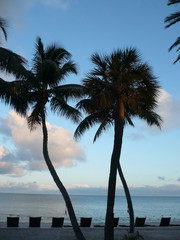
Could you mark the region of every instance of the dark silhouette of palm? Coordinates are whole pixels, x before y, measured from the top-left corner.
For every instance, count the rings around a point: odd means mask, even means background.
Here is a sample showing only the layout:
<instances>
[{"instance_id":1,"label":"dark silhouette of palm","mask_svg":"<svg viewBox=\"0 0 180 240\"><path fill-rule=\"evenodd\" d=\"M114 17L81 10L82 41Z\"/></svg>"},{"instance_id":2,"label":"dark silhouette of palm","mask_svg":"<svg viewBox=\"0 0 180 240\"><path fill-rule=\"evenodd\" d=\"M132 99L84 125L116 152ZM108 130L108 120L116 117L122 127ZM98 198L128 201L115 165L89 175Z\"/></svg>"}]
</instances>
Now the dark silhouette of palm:
<instances>
[{"instance_id":1,"label":"dark silhouette of palm","mask_svg":"<svg viewBox=\"0 0 180 240\"><path fill-rule=\"evenodd\" d=\"M24 65L28 62L24 59L24 58L19 55L15 53L10 50L7 49L0 46L0 70L2 70L9 73L13 74L17 77L23 76L22 75ZM0 27L6 40L7 40L7 30L6 32L7 25L7 21L1 17L0 18Z\"/></svg>"},{"instance_id":2,"label":"dark silhouette of palm","mask_svg":"<svg viewBox=\"0 0 180 240\"><path fill-rule=\"evenodd\" d=\"M77 128L74 135L77 138L81 136L84 132L96 124L100 124L94 138L94 141L100 136L103 131L107 130L110 126L114 126L114 144L111 158L111 162L109 178L107 206L105 228L105 240L113 240L113 228L114 206L116 183L116 176L118 170L126 194L130 217L130 232L134 232L134 216L130 193L121 168L120 162L120 158L123 135L125 125L129 125L134 126L132 119L134 117L138 117L146 121L150 125L154 124L160 128L161 119L159 115L154 111L157 105L157 98L159 91L159 86L155 77L153 76L151 68L145 63L143 63L136 49L130 48L131 49L118 50L109 55L105 55L101 56L97 53L93 54L91 59L94 66L93 70L88 73L86 78L83 79L84 93L87 97L79 102L76 106L87 113L87 115L81 122Z\"/></svg>"},{"instance_id":3,"label":"dark silhouette of palm","mask_svg":"<svg viewBox=\"0 0 180 240\"><path fill-rule=\"evenodd\" d=\"M25 66L27 62L24 58L8 49L4 48L0 46L0 71L7 73L13 74L16 78L20 80L25 74L26 72ZM27 106L23 100L19 97L17 96L16 91L18 87L18 81L8 82L1 78L0 79L0 98L5 102L3 103L9 104L19 113L25 113ZM6 32L7 25L7 21L4 19L0 17L0 27L6 40L7 40L7 30Z\"/></svg>"},{"instance_id":4,"label":"dark silhouette of palm","mask_svg":"<svg viewBox=\"0 0 180 240\"><path fill-rule=\"evenodd\" d=\"M165 18L165 23L168 24L164 27L167 28L168 28L177 23L180 22L180 11L178 11ZM180 49L179 45L180 47L180 36L179 36L174 43L170 46L169 51L170 51L175 48L177 48L176 52L177 51L178 53ZM180 0L169 0L168 3L168 5L172 5L175 4L180 3ZM178 56L174 62L175 64L178 60L179 62L180 56L180 54L178 54Z\"/></svg>"},{"instance_id":5,"label":"dark silhouette of palm","mask_svg":"<svg viewBox=\"0 0 180 240\"><path fill-rule=\"evenodd\" d=\"M7 21L1 17L0 18L0 27L3 33L6 40L7 40L7 30L6 32L7 25Z\"/></svg>"},{"instance_id":6,"label":"dark silhouette of palm","mask_svg":"<svg viewBox=\"0 0 180 240\"><path fill-rule=\"evenodd\" d=\"M81 96L81 86L77 84L71 84L61 85L68 74L76 74L77 72L75 63L71 59L70 53L54 44L50 45L45 49L44 46L40 38L38 38L36 44L36 48L33 60L32 61L32 69L26 72L22 80L17 82L18 89L17 90L17 94L21 96L26 104L31 110L30 114L27 119L30 130L34 130L38 125L42 125L43 137L43 153L45 161L54 181L62 194L65 201L71 222L76 235L77 239L83 240L85 239L79 227L70 198L65 188L57 174L55 169L50 159L48 151L48 132L46 123L47 105L53 112L71 119L75 122L79 121L80 116L80 112L74 108L68 105L67 101L71 98L75 98Z\"/></svg>"}]
</instances>

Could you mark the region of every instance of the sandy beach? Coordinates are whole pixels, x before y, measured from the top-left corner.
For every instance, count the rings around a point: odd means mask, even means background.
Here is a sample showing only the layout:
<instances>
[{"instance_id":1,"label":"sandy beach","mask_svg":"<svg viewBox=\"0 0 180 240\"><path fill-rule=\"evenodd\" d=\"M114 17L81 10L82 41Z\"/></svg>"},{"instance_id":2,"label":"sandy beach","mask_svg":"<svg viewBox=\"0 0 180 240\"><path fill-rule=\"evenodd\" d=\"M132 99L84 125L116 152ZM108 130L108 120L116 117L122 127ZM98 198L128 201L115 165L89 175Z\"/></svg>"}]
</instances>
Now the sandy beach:
<instances>
[{"instance_id":1,"label":"sandy beach","mask_svg":"<svg viewBox=\"0 0 180 240\"><path fill-rule=\"evenodd\" d=\"M53 228L8 228L4 227L6 228L0 228L0 239L3 240L12 240L10 239L17 240L72 240L76 240L76 238L74 234L73 229L69 227L67 228L59 228L61 229ZM140 227L135 230L140 232L139 233L143 236L145 240L180 240L180 227L175 226L172 226L168 227ZM104 231L103 227L98 228L92 227L94 228L83 228L82 230L87 240L103 240L104 232ZM122 240L124 235L127 234L128 228L119 227L115 229L115 240Z\"/></svg>"}]
</instances>

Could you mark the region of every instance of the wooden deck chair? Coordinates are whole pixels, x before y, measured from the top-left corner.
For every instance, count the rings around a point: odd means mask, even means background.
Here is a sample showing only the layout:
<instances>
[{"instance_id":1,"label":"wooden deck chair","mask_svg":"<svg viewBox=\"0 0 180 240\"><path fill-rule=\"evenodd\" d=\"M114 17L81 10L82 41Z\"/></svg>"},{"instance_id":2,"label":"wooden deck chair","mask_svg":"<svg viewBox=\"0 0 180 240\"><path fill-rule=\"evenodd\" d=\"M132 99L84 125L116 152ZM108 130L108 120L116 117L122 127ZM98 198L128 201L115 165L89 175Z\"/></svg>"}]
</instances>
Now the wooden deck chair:
<instances>
[{"instance_id":1,"label":"wooden deck chair","mask_svg":"<svg viewBox=\"0 0 180 240\"><path fill-rule=\"evenodd\" d=\"M18 227L19 225L19 217L7 217L7 227Z\"/></svg>"},{"instance_id":2,"label":"wooden deck chair","mask_svg":"<svg viewBox=\"0 0 180 240\"><path fill-rule=\"evenodd\" d=\"M160 222L160 226L169 226L169 225L171 218L172 217L162 217Z\"/></svg>"},{"instance_id":3,"label":"wooden deck chair","mask_svg":"<svg viewBox=\"0 0 180 240\"><path fill-rule=\"evenodd\" d=\"M119 218L117 217L115 218L114 219L114 227L117 227L118 226Z\"/></svg>"},{"instance_id":4,"label":"wooden deck chair","mask_svg":"<svg viewBox=\"0 0 180 240\"><path fill-rule=\"evenodd\" d=\"M136 227L143 227L145 223L146 218L144 217L136 217L135 224Z\"/></svg>"},{"instance_id":5,"label":"wooden deck chair","mask_svg":"<svg viewBox=\"0 0 180 240\"><path fill-rule=\"evenodd\" d=\"M62 227L64 222L64 218L63 217L57 218L59 217L53 217L52 220L52 227Z\"/></svg>"},{"instance_id":6,"label":"wooden deck chair","mask_svg":"<svg viewBox=\"0 0 180 240\"><path fill-rule=\"evenodd\" d=\"M29 217L29 227L40 227L41 219L41 217Z\"/></svg>"},{"instance_id":7,"label":"wooden deck chair","mask_svg":"<svg viewBox=\"0 0 180 240\"><path fill-rule=\"evenodd\" d=\"M80 222L80 227L90 227L91 225L92 218L81 217Z\"/></svg>"}]
</instances>

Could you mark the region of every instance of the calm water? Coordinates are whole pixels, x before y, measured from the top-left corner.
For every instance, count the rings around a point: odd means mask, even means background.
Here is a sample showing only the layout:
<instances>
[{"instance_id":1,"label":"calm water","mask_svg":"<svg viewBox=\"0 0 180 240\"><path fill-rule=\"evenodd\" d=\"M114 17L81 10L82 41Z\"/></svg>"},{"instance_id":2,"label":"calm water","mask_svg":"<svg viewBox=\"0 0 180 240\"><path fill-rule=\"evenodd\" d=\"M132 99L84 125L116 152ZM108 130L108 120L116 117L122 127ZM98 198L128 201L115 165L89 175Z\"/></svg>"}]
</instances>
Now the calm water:
<instances>
[{"instance_id":1,"label":"calm water","mask_svg":"<svg viewBox=\"0 0 180 240\"><path fill-rule=\"evenodd\" d=\"M65 223L70 223L68 216L65 215L65 205L62 196L58 195L18 194L8 194L0 193L0 222L6 222L6 217L12 215L20 215L20 222L28 222L30 216L41 216L44 223L50 223L53 217L63 216L65 219ZM133 197L132 199L133 201L135 216L142 217L146 217L146 223L159 223L161 216L171 216L171 223L180 223L180 197ZM105 216L106 202L106 196L95 196L73 195L71 199L79 222L80 217L92 217L94 223L104 223ZM115 212L115 217L120 217L119 224L128 224L128 219L127 206L125 197L120 197L116 197Z\"/></svg>"}]
</instances>

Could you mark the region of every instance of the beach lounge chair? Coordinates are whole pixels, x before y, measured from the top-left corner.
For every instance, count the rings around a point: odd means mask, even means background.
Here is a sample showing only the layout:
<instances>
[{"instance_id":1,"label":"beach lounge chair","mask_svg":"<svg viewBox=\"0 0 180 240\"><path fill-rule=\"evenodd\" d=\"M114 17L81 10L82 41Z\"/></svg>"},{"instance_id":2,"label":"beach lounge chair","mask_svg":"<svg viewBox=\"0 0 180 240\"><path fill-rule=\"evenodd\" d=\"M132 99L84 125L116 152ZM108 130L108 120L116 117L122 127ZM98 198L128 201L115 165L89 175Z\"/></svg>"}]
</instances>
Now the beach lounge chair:
<instances>
[{"instance_id":1,"label":"beach lounge chair","mask_svg":"<svg viewBox=\"0 0 180 240\"><path fill-rule=\"evenodd\" d=\"M117 227L118 226L119 218L117 217L115 218L114 219L114 227Z\"/></svg>"},{"instance_id":2,"label":"beach lounge chair","mask_svg":"<svg viewBox=\"0 0 180 240\"><path fill-rule=\"evenodd\" d=\"M160 226L169 226L169 225L171 218L169 217L162 217L160 222Z\"/></svg>"},{"instance_id":3,"label":"beach lounge chair","mask_svg":"<svg viewBox=\"0 0 180 240\"><path fill-rule=\"evenodd\" d=\"M136 217L135 224L136 227L143 227L145 223L146 218L144 217Z\"/></svg>"},{"instance_id":4,"label":"beach lounge chair","mask_svg":"<svg viewBox=\"0 0 180 240\"><path fill-rule=\"evenodd\" d=\"M117 227L118 225L119 219L120 218L116 217L114 219L114 227ZM104 227L106 225L102 224L104 225L100 224L95 224L94 227Z\"/></svg>"},{"instance_id":5,"label":"beach lounge chair","mask_svg":"<svg viewBox=\"0 0 180 240\"><path fill-rule=\"evenodd\" d=\"M52 220L52 227L62 227L64 222L64 218L63 217L57 218L59 217L53 217Z\"/></svg>"},{"instance_id":6,"label":"beach lounge chair","mask_svg":"<svg viewBox=\"0 0 180 240\"><path fill-rule=\"evenodd\" d=\"M92 219L93 218L87 218L81 217L80 222L80 227L90 227Z\"/></svg>"},{"instance_id":7,"label":"beach lounge chair","mask_svg":"<svg viewBox=\"0 0 180 240\"><path fill-rule=\"evenodd\" d=\"M7 227L18 227L19 225L19 217L7 217Z\"/></svg>"},{"instance_id":8,"label":"beach lounge chair","mask_svg":"<svg viewBox=\"0 0 180 240\"><path fill-rule=\"evenodd\" d=\"M41 219L41 217L29 217L29 227L40 227Z\"/></svg>"}]
</instances>

